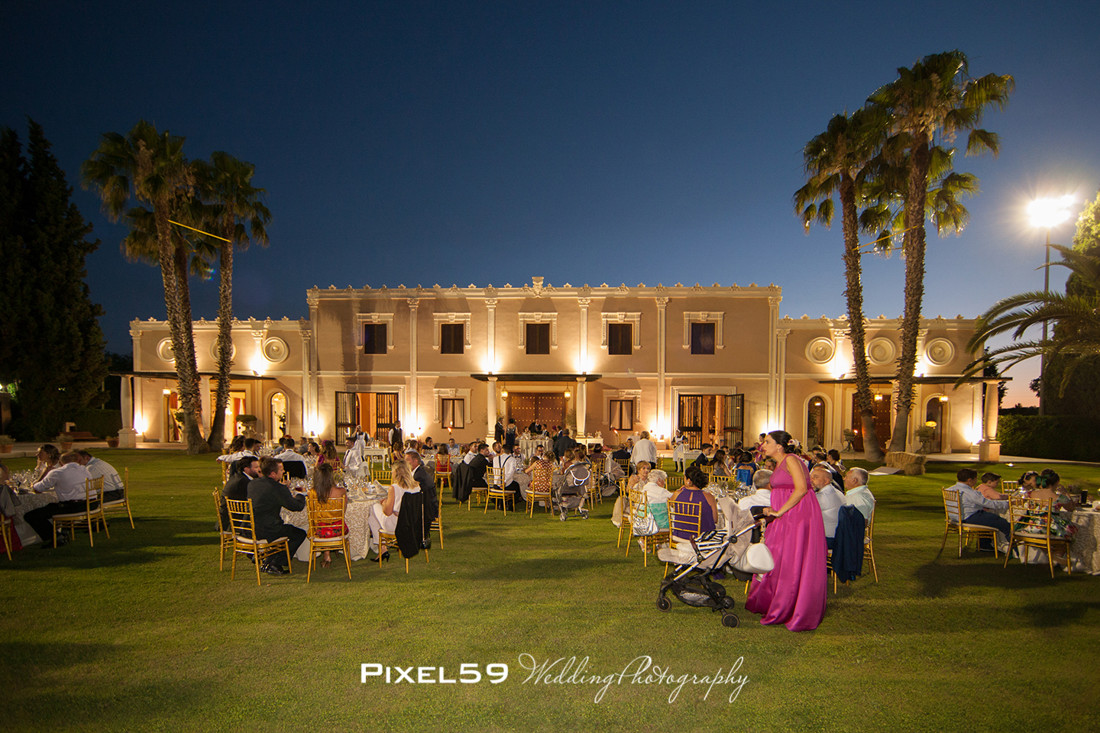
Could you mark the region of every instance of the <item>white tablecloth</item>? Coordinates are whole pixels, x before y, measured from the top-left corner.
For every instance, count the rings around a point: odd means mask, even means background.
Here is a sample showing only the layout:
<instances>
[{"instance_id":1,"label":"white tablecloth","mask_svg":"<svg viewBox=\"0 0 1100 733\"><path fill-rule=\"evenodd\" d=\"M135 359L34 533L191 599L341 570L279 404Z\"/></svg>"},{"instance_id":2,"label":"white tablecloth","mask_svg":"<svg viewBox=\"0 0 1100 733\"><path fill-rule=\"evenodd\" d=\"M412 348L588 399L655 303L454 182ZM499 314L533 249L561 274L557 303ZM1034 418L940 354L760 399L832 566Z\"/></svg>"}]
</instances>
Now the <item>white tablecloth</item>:
<instances>
[{"instance_id":1,"label":"white tablecloth","mask_svg":"<svg viewBox=\"0 0 1100 733\"><path fill-rule=\"evenodd\" d=\"M535 454L537 446L542 445L544 450L548 450L552 442L549 437L544 436L535 438L519 438L518 444L525 459L530 460Z\"/></svg>"},{"instance_id":2,"label":"white tablecloth","mask_svg":"<svg viewBox=\"0 0 1100 733\"><path fill-rule=\"evenodd\" d=\"M1100 575L1100 512L1088 509L1076 509L1071 516L1071 521L1079 528L1070 547L1070 558L1073 564L1072 571L1083 572L1094 575ZM1028 549L1028 564L1037 564L1048 565L1048 560L1045 551L1033 547ZM998 514L1010 521L1008 510Z\"/></svg>"}]
</instances>

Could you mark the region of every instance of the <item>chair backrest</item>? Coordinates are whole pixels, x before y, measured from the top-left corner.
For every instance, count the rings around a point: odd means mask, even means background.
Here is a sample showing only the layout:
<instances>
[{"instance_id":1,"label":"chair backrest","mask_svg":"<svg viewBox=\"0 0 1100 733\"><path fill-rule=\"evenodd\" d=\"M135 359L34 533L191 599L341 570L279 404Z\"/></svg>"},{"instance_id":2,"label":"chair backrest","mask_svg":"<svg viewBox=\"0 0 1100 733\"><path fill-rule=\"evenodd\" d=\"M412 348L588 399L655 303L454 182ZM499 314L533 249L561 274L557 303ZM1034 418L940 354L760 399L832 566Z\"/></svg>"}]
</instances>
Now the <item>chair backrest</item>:
<instances>
[{"instance_id":1,"label":"chair backrest","mask_svg":"<svg viewBox=\"0 0 1100 733\"><path fill-rule=\"evenodd\" d=\"M216 507L216 512L218 519L219 532L229 532L229 527L226 526L225 521L225 516L223 516L224 500L220 490L214 488L213 495Z\"/></svg>"},{"instance_id":2,"label":"chair backrest","mask_svg":"<svg viewBox=\"0 0 1100 733\"><path fill-rule=\"evenodd\" d=\"M873 506L872 508L871 514L866 523L865 528L865 543L872 541L873 533L875 510Z\"/></svg>"},{"instance_id":3,"label":"chair backrest","mask_svg":"<svg viewBox=\"0 0 1100 733\"><path fill-rule=\"evenodd\" d=\"M615 461L620 467L623 470L624 474L629 475L629 459L625 459L615 458Z\"/></svg>"},{"instance_id":4,"label":"chair backrest","mask_svg":"<svg viewBox=\"0 0 1100 733\"><path fill-rule=\"evenodd\" d=\"M503 468L490 468L491 476L489 483L490 486L503 487L504 484L503 479Z\"/></svg>"},{"instance_id":5,"label":"chair backrest","mask_svg":"<svg viewBox=\"0 0 1100 733\"><path fill-rule=\"evenodd\" d=\"M682 536L678 539L683 542L683 536L697 537L701 532L702 503L698 503L669 500L669 523L672 533L672 547L676 546L678 532Z\"/></svg>"},{"instance_id":6,"label":"chair backrest","mask_svg":"<svg viewBox=\"0 0 1100 733\"><path fill-rule=\"evenodd\" d=\"M735 476L737 481L748 486L753 486L753 471L749 468L740 468L735 471Z\"/></svg>"},{"instance_id":7,"label":"chair backrest","mask_svg":"<svg viewBox=\"0 0 1100 733\"><path fill-rule=\"evenodd\" d=\"M392 484L392 469L383 467L385 468L372 468L371 474L374 481L379 483L388 484Z\"/></svg>"},{"instance_id":8,"label":"chair backrest","mask_svg":"<svg viewBox=\"0 0 1100 733\"><path fill-rule=\"evenodd\" d=\"M942 493L947 524L961 526L962 522L961 511L961 502L958 490L947 488L943 488Z\"/></svg>"},{"instance_id":9,"label":"chair backrest","mask_svg":"<svg viewBox=\"0 0 1100 733\"><path fill-rule=\"evenodd\" d=\"M283 464L286 475L291 478L296 478L303 479L307 477L307 471L305 462L297 460L291 460L283 462Z\"/></svg>"},{"instance_id":10,"label":"chair backrest","mask_svg":"<svg viewBox=\"0 0 1100 733\"><path fill-rule=\"evenodd\" d=\"M437 475L445 474L449 475L451 471L450 454L445 455L437 453L435 467L435 471Z\"/></svg>"},{"instance_id":11,"label":"chair backrest","mask_svg":"<svg viewBox=\"0 0 1100 733\"><path fill-rule=\"evenodd\" d=\"M1012 494L1017 492L1019 488L1019 482L1015 480L1002 480L1001 485L1001 493L1006 494Z\"/></svg>"},{"instance_id":12,"label":"chair backrest","mask_svg":"<svg viewBox=\"0 0 1100 733\"><path fill-rule=\"evenodd\" d=\"M684 476L673 476L669 475L667 479L666 484L666 489L671 492L674 492L683 487L684 480Z\"/></svg>"},{"instance_id":13,"label":"chair backrest","mask_svg":"<svg viewBox=\"0 0 1100 733\"><path fill-rule=\"evenodd\" d=\"M720 486L728 492L732 478L728 476L712 475L710 481L710 485Z\"/></svg>"},{"instance_id":14,"label":"chair backrest","mask_svg":"<svg viewBox=\"0 0 1100 733\"><path fill-rule=\"evenodd\" d=\"M649 508L647 498L640 481L628 493L627 501L633 513L632 518L636 520L643 520L649 516ZM624 513L628 507L624 506Z\"/></svg>"},{"instance_id":15,"label":"chair backrest","mask_svg":"<svg viewBox=\"0 0 1100 733\"><path fill-rule=\"evenodd\" d=\"M307 500L308 534L310 538L320 537L319 530L323 529L337 537L343 534L344 520L346 505L346 496L331 498L324 502L320 502L314 492L310 490Z\"/></svg>"},{"instance_id":16,"label":"chair backrest","mask_svg":"<svg viewBox=\"0 0 1100 733\"><path fill-rule=\"evenodd\" d=\"M225 499L231 527L234 537L239 537L252 542L255 538L255 526L252 503L250 499L241 500Z\"/></svg>"},{"instance_id":17,"label":"chair backrest","mask_svg":"<svg viewBox=\"0 0 1100 733\"><path fill-rule=\"evenodd\" d=\"M123 473L123 496L128 499L129 491L129 470L126 466Z\"/></svg>"},{"instance_id":18,"label":"chair backrest","mask_svg":"<svg viewBox=\"0 0 1100 733\"><path fill-rule=\"evenodd\" d=\"M104 476L86 479L85 485L86 501L89 511L93 510L93 503L98 507L102 499L104 480Z\"/></svg>"},{"instance_id":19,"label":"chair backrest","mask_svg":"<svg viewBox=\"0 0 1100 733\"><path fill-rule=\"evenodd\" d=\"M1051 533L1051 524L1054 499L1032 500L1015 499L1010 501L1010 524L1012 525L1014 534L1025 534L1031 537L1049 540ZM1015 528L1022 525L1020 529Z\"/></svg>"}]
</instances>

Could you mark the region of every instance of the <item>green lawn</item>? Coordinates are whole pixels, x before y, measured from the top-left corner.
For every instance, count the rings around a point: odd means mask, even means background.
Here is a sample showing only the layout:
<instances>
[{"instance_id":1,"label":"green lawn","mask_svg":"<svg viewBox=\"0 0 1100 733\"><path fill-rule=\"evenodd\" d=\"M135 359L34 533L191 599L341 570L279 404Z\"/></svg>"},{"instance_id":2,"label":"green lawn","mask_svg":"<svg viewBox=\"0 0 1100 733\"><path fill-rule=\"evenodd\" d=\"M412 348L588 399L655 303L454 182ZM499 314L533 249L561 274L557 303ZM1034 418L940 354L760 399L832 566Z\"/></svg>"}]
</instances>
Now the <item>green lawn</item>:
<instances>
[{"instance_id":1,"label":"green lawn","mask_svg":"<svg viewBox=\"0 0 1100 733\"><path fill-rule=\"evenodd\" d=\"M295 562L293 577L265 579L257 588L250 564L231 582L228 570L219 573L211 491L220 476L212 458L153 451L105 451L102 456L119 468L130 466L136 531L117 517L92 550L83 534L59 550L26 549L10 563L0 556L2 668L7 730L102 729L227 730L248 725L257 729L602 730L698 730L716 727L755 730L1086 730L1100 706L1100 676L1094 664L1100 643L1100 577L1049 575L1045 566L1002 565L990 555L939 549L944 521L938 487L952 483L955 465L933 464L925 477L875 477L878 585L867 577L829 597L827 616L818 631L800 634L763 626L743 608L743 584L729 582L743 625L725 629L716 614L675 603L668 614L654 608L661 567L643 567L636 545L628 560L616 548L609 503L597 508L588 522L472 512L444 503L445 549L433 548L429 565L417 556L407 577L400 562L352 564L352 581L336 563L305 584L305 566ZM585 675L607 678L643 654L676 682L642 684L616 678L596 703L602 684L525 682L524 655L541 662L588 657ZM458 678L460 665L507 664L510 676L501 684L386 684L376 678L360 683L360 664L444 667L446 678ZM692 684L690 677L726 674L737 663L748 680L731 704L731 685ZM1064 483L1100 484L1100 468L1060 465ZM685 674L689 678L672 703L668 700Z\"/></svg>"}]
</instances>

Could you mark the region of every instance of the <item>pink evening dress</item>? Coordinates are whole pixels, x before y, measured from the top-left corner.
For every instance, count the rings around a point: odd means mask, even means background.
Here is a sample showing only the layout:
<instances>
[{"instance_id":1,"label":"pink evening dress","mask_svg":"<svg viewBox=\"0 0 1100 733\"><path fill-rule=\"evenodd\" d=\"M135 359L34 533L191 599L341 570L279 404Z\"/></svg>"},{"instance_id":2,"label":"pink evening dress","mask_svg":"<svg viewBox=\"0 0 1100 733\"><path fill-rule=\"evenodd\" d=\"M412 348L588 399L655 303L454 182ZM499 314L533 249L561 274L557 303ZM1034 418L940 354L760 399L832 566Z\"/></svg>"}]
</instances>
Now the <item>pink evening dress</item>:
<instances>
[{"instance_id":1,"label":"pink evening dress","mask_svg":"<svg viewBox=\"0 0 1100 733\"><path fill-rule=\"evenodd\" d=\"M782 623L792 632L817 629L825 613L827 581L826 570L826 544L822 514L811 485L808 471L804 463L796 458L795 462L801 471L808 490L801 500L783 516L771 522L766 529L764 541L774 560L774 569L762 577L757 575L744 607L751 612L763 614L761 623L766 625ZM788 501L795 487L785 457L771 476L771 508L777 511Z\"/></svg>"}]
</instances>

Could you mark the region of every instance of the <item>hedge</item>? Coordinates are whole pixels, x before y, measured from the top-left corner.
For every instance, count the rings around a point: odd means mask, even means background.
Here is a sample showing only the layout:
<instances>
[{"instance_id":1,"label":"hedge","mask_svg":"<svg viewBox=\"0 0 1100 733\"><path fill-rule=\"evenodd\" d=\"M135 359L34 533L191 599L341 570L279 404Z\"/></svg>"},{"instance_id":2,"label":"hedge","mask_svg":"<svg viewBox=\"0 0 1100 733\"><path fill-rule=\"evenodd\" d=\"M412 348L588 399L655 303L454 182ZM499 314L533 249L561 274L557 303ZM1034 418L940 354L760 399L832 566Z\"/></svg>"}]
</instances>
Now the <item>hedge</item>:
<instances>
[{"instance_id":1,"label":"hedge","mask_svg":"<svg viewBox=\"0 0 1100 733\"><path fill-rule=\"evenodd\" d=\"M1090 461L1095 462L1100 461L1100 418L1064 415L1054 416L1022 415L1004 415L999 418L998 433L1002 454L1027 457Z\"/></svg>"},{"instance_id":2,"label":"hedge","mask_svg":"<svg viewBox=\"0 0 1100 733\"><path fill-rule=\"evenodd\" d=\"M72 418L76 431L90 432L98 438L115 437L122 426L121 411L117 409L113 410L95 409L86 409L76 411Z\"/></svg>"}]
</instances>

